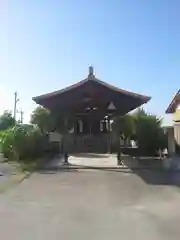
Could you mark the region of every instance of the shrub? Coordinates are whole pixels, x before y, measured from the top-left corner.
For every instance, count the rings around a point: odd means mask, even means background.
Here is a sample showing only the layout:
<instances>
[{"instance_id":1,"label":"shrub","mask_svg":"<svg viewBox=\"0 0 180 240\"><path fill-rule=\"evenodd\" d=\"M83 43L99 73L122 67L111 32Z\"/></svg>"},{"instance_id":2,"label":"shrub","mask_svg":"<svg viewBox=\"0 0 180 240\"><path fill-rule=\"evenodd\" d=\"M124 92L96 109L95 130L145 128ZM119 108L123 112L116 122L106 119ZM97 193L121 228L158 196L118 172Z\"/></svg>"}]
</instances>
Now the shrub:
<instances>
[{"instance_id":1,"label":"shrub","mask_svg":"<svg viewBox=\"0 0 180 240\"><path fill-rule=\"evenodd\" d=\"M0 131L0 139L1 141L6 133L6 131Z\"/></svg>"},{"instance_id":2,"label":"shrub","mask_svg":"<svg viewBox=\"0 0 180 240\"><path fill-rule=\"evenodd\" d=\"M31 128L23 126L16 126L12 128L8 130L7 130L2 141L2 152L3 152L5 157L6 157L10 160L20 161L23 160L31 159L35 159L35 158L43 155L43 143L44 137L38 128Z\"/></svg>"}]
</instances>

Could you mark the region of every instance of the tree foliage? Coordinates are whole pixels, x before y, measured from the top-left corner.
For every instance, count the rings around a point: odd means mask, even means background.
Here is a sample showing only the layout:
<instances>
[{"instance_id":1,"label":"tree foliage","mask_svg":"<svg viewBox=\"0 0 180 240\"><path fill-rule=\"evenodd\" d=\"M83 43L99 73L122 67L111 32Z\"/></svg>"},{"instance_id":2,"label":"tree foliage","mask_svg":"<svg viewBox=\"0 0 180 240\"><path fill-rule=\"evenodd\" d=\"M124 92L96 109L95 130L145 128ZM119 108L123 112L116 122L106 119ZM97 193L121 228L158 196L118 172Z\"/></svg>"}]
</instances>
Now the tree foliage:
<instances>
[{"instance_id":1,"label":"tree foliage","mask_svg":"<svg viewBox=\"0 0 180 240\"><path fill-rule=\"evenodd\" d=\"M72 128L73 118L73 116L64 112L65 113L60 113L52 112L45 108L38 106L33 112L31 116L31 123L37 126L38 126L42 133L47 133L51 131L57 131L63 134L65 133Z\"/></svg>"},{"instance_id":2,"label":"tree foliage","mask_svg":"<svg viewBox=\"0 0 180 240\"><path fill-rule=\"evenodd\" d=\"M0 117L0 131L7 130L9 128L10 128L15 125L15 120L12 116L12 113L8 111L4 111L4 112Z\"/></svg>"},{"instance_id":3,"label":"tree foliage","mask_svg":"<svg viewBox=\"0 0 180 240\"><path fill-rule=\"evenodd\" d=\"M128 138L131 139L133 135L134 133L135 135L135 123L133 117L130 115L124 115L126 116L122 116L115 118L113 123L112 126L113 131L117 133L124 141L125 143Z\"/></svg>"},{"instance_id":4,"label":"tree foliage","mask_svg":"<svg viewBox=\"0 0 180 240\"><path fill-rule=\"evenodd\" d=\"M148 114L141 108L130 115L129 114L124 116L116 117L112 126L113 131L117 133L120 136L124 136L122 137L126 140L127 138L135 140L142 154L151 155L157 154L156 153L158 149L163 149L167 147L167 137L163 130L162 126L162 120L153 115Z\"/></svg>"},{"instance_id":5,"label":"tree foliage","mask_svg":"<svg viewBox=\"0 0 180 240\"><path fill-rule=\"evenodd\" d=\"M31 117L31 118L30 122L35 125L39 127L39 128L42 133L46 133L50 131L52 131L55 126L55 119L53 117L51 112L47 109L40 106L39 106L32 112Z\"/></svg>"},{"instance_id":6,"label":"tree foliage","mask_svg":"<svg viewBox=\"0 0 180 240\"><path fill-rule=\"evenodd\" d=\"M163 148L167 147L166 136L161 126L161 122L163 122L155 116L151 115L147 115L147 116L140 116L136 122L136 141L142 153L146 154L147 155L155 155L159 149L165 149Z\"/></svg>"},{"instance_id":7,"label":"tree foliage","mask_svg":"<svg viewBox=\"0 0 180 240\"><path fill-rule=\"evenodd\" d=\"M143 108L138 108L137 111L136 109L132 115L134 119L137 119L141 117L148 116L148 115Z\"/></svg>"}]
</instances>

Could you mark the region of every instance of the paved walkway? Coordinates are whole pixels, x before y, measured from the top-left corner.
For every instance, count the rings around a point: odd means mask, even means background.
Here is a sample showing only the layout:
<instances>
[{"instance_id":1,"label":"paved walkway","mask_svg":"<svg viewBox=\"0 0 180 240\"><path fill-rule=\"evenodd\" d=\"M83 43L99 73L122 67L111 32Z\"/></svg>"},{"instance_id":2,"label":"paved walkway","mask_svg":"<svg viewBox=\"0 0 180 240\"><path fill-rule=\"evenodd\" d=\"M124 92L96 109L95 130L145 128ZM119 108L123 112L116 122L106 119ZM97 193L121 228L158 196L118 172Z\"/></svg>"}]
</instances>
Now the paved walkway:
<instances>
[{"instance_id":1,"label":"paved walkway","mask_svg":"<svg viewBox=\"0 0 180 240\"><path fill-rule=\"evenodd\" d=\"M180 220L180 189L176 186L165 183L157 182L153 184L147 184L140 176L135 173L116 169L112 170L104 169L99 170L83 169L68 169L70 170L52 171L37 173L33 174L29 179L25 180L17 187L3 195L0 195L0 233L2 239L12 240L57 240L61 239L66 240L117 240L121 239L156 240L179 240L180 232L179 224ZM148 171L144 173L151 178L162 178L161 174Z\"/></svg>"},{"instance_id":2,"label":"paved walkway","mask_svg":"<svg viewBox=\"0 0 180 240\"><path fill-rule=\"evenodd\" d=\"M69 164L68 168L69 167L80 168L88 167L93 168L91 167L104 168L117 168L117 159L115 154L103 154L79 153L81 154L76 154L70 155L68 160ZM46 167L50 169L51 168L57 168L66 167L67 169L67 165L64 165L64 163L62 157L57 156L49 163L48 163Z\"/></svg>"},{"instance_id":3,"label":"paved walkway","mask_svg":"<svg viewBox=\"0 0 180 240\"><path fill-rule=\"evenodd\" d=\"M15 176L16 175L18 175L20 171L17 167L17 165L11 163L10 165L8 162L4 162L3 156L0 152L0 191L1 193L1 189L5 187L3 186L12 179L11 178Z\"/></svg>"},{"instance_id":4,"label":"paved walkway","mask_svg":"<svg viewBox=\"0 0 180 240\"><path fill-rule=\"evenodd\" d=\"M116 168L117 166L117 159L115 154L90 154L84 153L86 154L81 153L83 154L75 154L69 157L69 163L72 165L77 166L92 167Z\"/></svg>"}]
</instances>

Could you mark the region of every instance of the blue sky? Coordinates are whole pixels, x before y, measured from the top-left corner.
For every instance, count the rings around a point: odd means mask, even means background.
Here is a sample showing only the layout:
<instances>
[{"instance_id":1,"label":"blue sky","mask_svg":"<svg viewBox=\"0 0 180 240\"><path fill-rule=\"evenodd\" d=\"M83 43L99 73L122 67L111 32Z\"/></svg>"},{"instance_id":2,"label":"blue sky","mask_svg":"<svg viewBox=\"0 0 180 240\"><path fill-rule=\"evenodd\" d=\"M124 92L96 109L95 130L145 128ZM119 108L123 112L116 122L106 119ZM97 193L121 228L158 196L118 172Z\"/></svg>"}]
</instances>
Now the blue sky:
<instances>
[{"instance_id":1,"label":"blue sky","mask_svg":"<svg viewBox=\"0 0 180 240\"><path fill-rule=\"evenodd\" d=\"M180 1L172 0L93 0L25 0L0 0L0 93L1 97L0 112L6 109L13 109L13 92L17 90L20 97L18 108L22 108L25 112L25 121L28 121L30 113L35 106L31 99L34 96L56 90L81 80L87 76L89 65L93 65L98 78L121 88L152 96L152 100L146 106L147 110L162 117L173 96L179 88L180 68ZM170 123L169 117L165 117L165 123Z\"/></svg>"}]
</instances>

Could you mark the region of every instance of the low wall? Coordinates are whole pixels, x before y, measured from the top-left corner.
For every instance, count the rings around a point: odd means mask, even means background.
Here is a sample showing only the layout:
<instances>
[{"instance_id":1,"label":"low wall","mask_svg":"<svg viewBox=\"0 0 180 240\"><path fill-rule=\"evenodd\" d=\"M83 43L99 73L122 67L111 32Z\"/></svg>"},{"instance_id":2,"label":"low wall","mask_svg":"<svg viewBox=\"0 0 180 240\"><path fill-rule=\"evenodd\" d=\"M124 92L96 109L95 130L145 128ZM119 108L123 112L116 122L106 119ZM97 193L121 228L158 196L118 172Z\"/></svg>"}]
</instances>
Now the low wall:
<instances>
[{"instance_id":1,"label":"low wall","mask_svg":"<svg viewBox=\"0 0 180 240\"><path fill-rule=\"evenodd\" d=\"M144 169L142 168L153 169L163 169L163 163L161 159L160 158L146 157L145 156L133 157L128 155L124 155L123 154L122 159L125 165L129 167L130 168L137 168Z\"/></svg>"},{"instance_id":2,"label":"low wall","mask_svg":"<svg viewBox=\"0 0 180 240\"><path fill-rule=\"evenodd\" d=\"M137 157L133 157L128 155L123 155L122 158L124 164L130 168L139 168L155 169L176 170L180 170L180 158L176 156L175 156L171 158L165 158L161 159L156 157L145 157L141 156Z\"/></svg>"}]
</instances>

